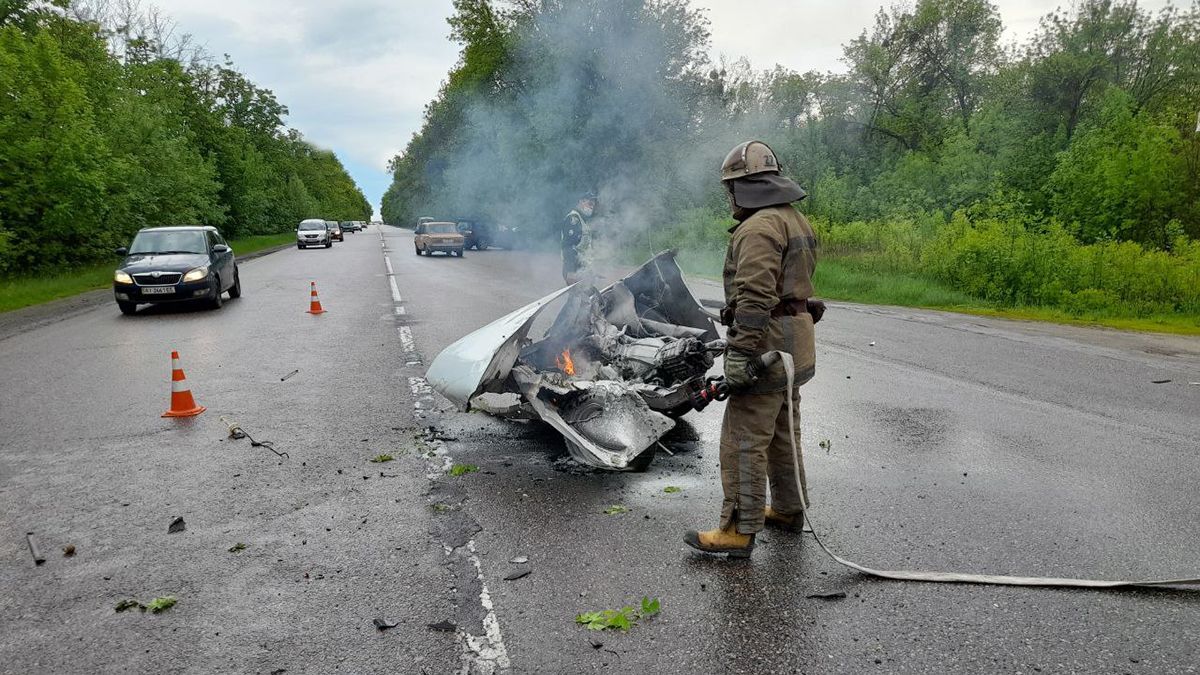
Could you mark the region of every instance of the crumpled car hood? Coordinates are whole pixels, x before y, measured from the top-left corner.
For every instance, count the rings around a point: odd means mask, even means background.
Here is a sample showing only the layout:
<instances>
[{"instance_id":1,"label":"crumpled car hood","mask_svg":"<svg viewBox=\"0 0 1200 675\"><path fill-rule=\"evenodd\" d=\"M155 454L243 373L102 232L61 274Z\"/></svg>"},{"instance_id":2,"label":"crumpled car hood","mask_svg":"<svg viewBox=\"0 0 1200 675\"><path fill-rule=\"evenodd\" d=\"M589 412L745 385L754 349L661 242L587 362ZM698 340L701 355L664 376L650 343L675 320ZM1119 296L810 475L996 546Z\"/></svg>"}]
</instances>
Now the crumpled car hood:
<instances>
[{"instance_id":1,"label":"crumpled car hood","mask_svg":"<svg viewBox=\"0 0 1200 675\"><path fill-rule=\"evenodd\" d=\"M434 360L425 377L432 387L464 411L471 409L479 396L489 393L519 395L525 408L563 434L573 459L598 468L628 471L630 464L675 425L665 410L651 409L647 401L664 402L662 408L690 409L681 393L658 382L649 385L594 357L578 377L568 377L554 366L558 350L584 342L617 345L626 365L651 367L655 353L669 351L663 346L684 339L695 345L718 340L716 327L685 284L673 253L669 250L651 259L631 274L599 292L579 285L560 289L469 334L445 348ZM540 314L564 295L568 300L545 336L530 336L530 331ZM701 377L707 365L697 365Z\"/></svg>"}]
</instances>

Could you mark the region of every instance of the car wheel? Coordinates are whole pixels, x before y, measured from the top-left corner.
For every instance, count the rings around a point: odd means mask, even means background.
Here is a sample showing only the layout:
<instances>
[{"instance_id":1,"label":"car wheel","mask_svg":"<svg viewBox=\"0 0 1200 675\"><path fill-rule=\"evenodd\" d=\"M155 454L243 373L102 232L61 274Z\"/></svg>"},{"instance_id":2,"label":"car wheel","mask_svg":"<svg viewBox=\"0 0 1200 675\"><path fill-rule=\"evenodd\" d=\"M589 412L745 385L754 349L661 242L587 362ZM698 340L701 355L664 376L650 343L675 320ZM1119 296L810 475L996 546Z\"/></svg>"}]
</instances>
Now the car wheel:
<instances>
[{"instance_id":1,"label":"car wheel","mask_svg":"<svg viewBox=\"0 0 1200 675\"><path fill-rule=\"evenodd\" d=\"M233 285L229 290L229 295L231 299L241 298L242 292L240 282L240 275L236 267L235 268L234 274L235 280Z\"/></svg>"},{"instance_id":2,"label":"car wheel","mask_svg":"<svg viewBox=\"0 0 1200 675\"><path fill-rule=\"evenodd\" d=\"M299 244L298 242L297 247L299 249L303 249L306 247L302 244Z\"/></svg>"},{"instance_id":3,"label":"car wheel","mask_svg":"<svg viewBox=\"0 0 1200 675\"><path fill-rule=\"evenodd\" d=\"M209 301L209 307L214 310L219 309L223 306L223 292L221 291L220 278L214 275L213 280L214 296Z\"/></svg>"},{"instance_id":4,"label":"car wheel","mask_svg":"<svg viewBox=\"0 0 1200 675\"><path fill-rule=\"evenodd\" d=\"M123 315L134 315L136 312L137 304L131 302L117 301L118 306Z\"/></svg>"},{"instance_id":5,"label":"car wheel","mask_svg":"<svg viewBox=\"0 0 1200 675\"><path fill-rule=\"evenodd\" d=\"M416 255L420 257L421 253L420 248L416 245L414 243L414 250Z\"/></svg>"},{"instance_id":6,"label":"car wheel","mask_svg":"<svg viewBox=\"0 0 1200 675\"><path fill-rule=\"evenodd\" d=\"M464 254L464 249L460 249L455 252L457 256L457 257L462 258Z\"/></svg>"},{"instance_id":7,"label":"car wheel","mask_svg":"<svg viewBox=\"0 0 1200 675\"><path fill-rule=\"evenodd\" d=\"M324 248L328 248L332 247L332 242L330 241L331 242L326 242L324 246L326 247Z\"/></svg>"}]
</instances>

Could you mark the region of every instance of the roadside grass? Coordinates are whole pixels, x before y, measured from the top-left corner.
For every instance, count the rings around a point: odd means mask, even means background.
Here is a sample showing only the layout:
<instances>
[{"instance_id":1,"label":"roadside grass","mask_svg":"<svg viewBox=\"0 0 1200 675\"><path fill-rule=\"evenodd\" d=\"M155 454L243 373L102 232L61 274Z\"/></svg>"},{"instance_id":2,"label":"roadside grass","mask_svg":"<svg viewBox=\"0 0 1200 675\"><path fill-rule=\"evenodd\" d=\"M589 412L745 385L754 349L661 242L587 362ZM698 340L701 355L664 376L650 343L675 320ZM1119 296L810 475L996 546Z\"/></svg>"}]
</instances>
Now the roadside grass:
<instances>
[{"instance_id":1,"label":"roadside grass","mask_svg":"<svg viewBox=\"0 0 1200 675\"><path fill-rule=\"evenodd\" d=\"M824 259L819 262L813 281L820 298L875 304L936 309L989 317L1089 326L1101 326L1123 330L1191 335L1200 335L1200 316L1183 314L1155 314L1139 317L1120 316L1102 312L1075 314L1059 308L1030 306L1002 307L974 297L940 283L901 273L883 272L856 265L852 259Z\"/></svg>"},{"instance_id":2,"label":"roadside grass","mask_svg":"<svg viewBox=\"0 0 1200 675\"><path fill-rule=\"evenodd\" d=\"M1122 316L1102 311L1078 314L1060 308L1029 306L1005 307L977 298L941 283L909 274L879 270L855 258L825 256L819 260L813 281L818 298L871 304L933 309L989 317L1086 326L1098 326L1130 331L1167 333L1182 335L1200 335L1200 316L1184 314L1154 314L1140 317ZM694 256L680 255L680 262L687 273L719 281L719 269L713 256Z\"/></svg>"},{"instance_id":3,"label":"roadside grass","mask_svg":"<svg viewBox=\"0 0 1200 675\"><path fill-rule=\"evenodd\" d=\"M113 273L119 261L115 255L112 261L84 267L49 275L0 279L0 312L6 312L107 287L111 284ZM295 235L291 232L281 234L252 236L229 241L237 256L293 242Z\"/></svg>"}]
</instances>

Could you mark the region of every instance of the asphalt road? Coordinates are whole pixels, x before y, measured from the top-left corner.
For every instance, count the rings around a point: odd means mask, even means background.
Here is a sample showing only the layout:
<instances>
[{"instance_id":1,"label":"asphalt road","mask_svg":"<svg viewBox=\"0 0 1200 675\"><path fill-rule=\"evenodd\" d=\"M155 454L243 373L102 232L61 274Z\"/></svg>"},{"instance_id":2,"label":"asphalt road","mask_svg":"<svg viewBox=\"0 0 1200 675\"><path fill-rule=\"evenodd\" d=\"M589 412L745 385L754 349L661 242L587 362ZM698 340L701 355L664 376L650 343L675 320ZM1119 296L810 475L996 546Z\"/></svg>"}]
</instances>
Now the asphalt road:
<instances>
[{"instance_id":1,"label":"asphalt road","mask_svg":"<svg viewBox=\"0 0 1200 675\"><path fill-rule=\"evenodd\" d=\"M540 424L518 424L453 410L420 380L425 367L446 343L561 285L555 257L517 252L469 252L464 259L414 257L408 232L386 228L352 235L331 250L283 251L243 265L244 297L219 310L145 312L129 319L106 306L0 339L0 583L0 670L7 672L458 672L1012 672L1189 673L1200 669L1200 593L1167 591L1094 591L940 585L872 580L826 558L810 537L766 533L749 562L694 554L681 543L683 530L714 525L720 503L716 442L721 406L688 416L646 474L581 471L566 461L560 438ZM818 328L818 375L804 390L803 434L817 531L839 554L874 567L1105 578L1191 577L1200 574L1200 385L1200 340L980 319L944 313L834 304ZM661 599L662 613L624 634L587 632L572 620L577 613L635 604L643 595ZM171 349L176 347L205 414L189 422L164 420ZM169 594L180 603L163 614L114 613L116 602ZM219 415L229 415L291 457L227 439ZM317 280L327 315L305 315L309 279ZM33 529L50 559L34 568L23 535ZM716 298L720 288L697 281L696 294ZM186 532L166 534L173 517L186 517ZM454 464L478 465L478 472L450 476ZM374 617L399 622L387 632L372 627ZM397 460L377 465L367 460L386 451ZM841 600L807 597L842 590Z\"/></svg>"}]
</instances>

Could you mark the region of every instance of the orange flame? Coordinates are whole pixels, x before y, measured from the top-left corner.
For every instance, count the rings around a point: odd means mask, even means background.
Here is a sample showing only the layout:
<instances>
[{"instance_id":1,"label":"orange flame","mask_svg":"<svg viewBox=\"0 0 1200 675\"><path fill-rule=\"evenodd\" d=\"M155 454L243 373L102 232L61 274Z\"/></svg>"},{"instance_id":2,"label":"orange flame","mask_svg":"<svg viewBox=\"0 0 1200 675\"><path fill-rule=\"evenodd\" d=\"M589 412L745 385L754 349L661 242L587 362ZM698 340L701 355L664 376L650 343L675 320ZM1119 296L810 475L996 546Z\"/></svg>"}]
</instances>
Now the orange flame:
<instances>
[{"instance_id":1,"label":"orange flame","mask_svg":"<svg viewBox=\"0 0 1200 675\"><path fill-rule=\"evenodd\" d=\"M574 363L570 353L569 349L564 349L564 351L556 358L555 363L558 368L570 376L574 376L576 372Z\"/></svg>"}]
</instances>

